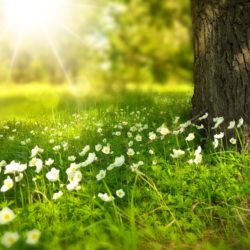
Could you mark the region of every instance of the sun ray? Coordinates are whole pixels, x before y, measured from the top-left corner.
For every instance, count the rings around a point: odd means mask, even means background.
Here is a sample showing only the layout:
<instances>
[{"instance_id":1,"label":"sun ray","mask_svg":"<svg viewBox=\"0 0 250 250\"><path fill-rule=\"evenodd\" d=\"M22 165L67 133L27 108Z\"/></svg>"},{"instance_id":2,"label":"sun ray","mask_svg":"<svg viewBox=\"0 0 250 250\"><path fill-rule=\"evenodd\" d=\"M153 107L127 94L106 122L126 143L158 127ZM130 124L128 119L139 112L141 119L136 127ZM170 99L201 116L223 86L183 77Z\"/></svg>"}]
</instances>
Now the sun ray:
<instances>
[{"instance_id":1,"label":"sun ray","mask_svg":"<svg viewBox=\"0 0 250 250\"><path fill-rule=\"evenodd\" d=\"M51 50L55 57L63 73L65 78L69 85L72 85L72 82L68 74L64 64L56 47L54 42L48 32L48 31L43 29L43 33L51 49Z\"/></svg>"},{"instance_id":2,"label":"sun ray","mask_svg":"<svg viewBox=\"0 0 250 250\"><path fill-rule=\"evenodd\" d=\"M23 34L21 29L19 27L19 31L18 29L16 40L15 43L14 50L11 60L9 67L9 69L7 77L7 81L11 80L12 70L17 59L20 48L23 38Z\"/></svg>"},{"instance_id":3,"label":"sun ray","mask_svg":"<svg viewBox=\"0 0 250 250\"><path fill-rule=\"evenodd\" d=\"M59 21L57 21L58 26L59 26L69 34L72 36L82 44L85 44L84 40L83 40L79 34L75 32L64 24L63 22Z\"/></svg>"},{"instance_id":4,"label":"sun ray","mask_svg":"<svg viewBox=\"0 0 250 250\"><path fill-rule=\"evenodd\" d=\"M20 53L20 47L23 39L35 37L42 35L47 42L49 47L61 69L66 81L71 84L72 80L67 70L54 40L50 33L52 30L61 29L65 33L80 42L81 45L88 44L84 37L81 37L81 33L79 33L68 25L65 21L71 18L70 13L79 11L80 9L81 13L91 11L97 12L103 8L103 4L99 3L92 3L89 1L82 2L75 0L37 0L36 4L33 0L0 0L5 4L1 7L4 7L4 21L7 27L6 31L11 37L16 33L16 39L14 42L14 49L12 57L10 60L9 71L7 74L7 80L11 79L12 71L16 61ZM0 27L0 40L3 35L2 27Z\"/></svg>"}]
</instances>

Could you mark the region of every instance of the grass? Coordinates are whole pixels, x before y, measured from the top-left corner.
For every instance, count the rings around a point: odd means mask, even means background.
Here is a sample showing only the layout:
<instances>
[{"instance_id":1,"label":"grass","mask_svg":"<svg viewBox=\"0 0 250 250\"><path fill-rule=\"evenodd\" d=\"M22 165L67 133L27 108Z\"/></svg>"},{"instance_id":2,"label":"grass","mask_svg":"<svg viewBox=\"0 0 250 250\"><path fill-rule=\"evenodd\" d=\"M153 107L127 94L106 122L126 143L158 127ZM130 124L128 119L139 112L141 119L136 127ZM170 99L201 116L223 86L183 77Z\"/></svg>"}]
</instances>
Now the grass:
<instances>
[{"instance_id":1,"label":"grass","mask_svg":"<svg viewBox=\"0 0 250 250\"><path fill-rule=\"evenodd\" d=\"M176 135L172 133L162 136L160 132L163 123L171 131L175 130L188 120L191 108L190 102L192 90L185 87L180 90L167 89L167 91L140 94L135 92L119 93L108 95L89 94L77 89L34 85L28 86L22 85L15 87L1 87L0 96L1 109L0 142L0 159L9 163L14 160L28 165L31 160L31 150L37 145L44 151L37 153L36 158L43 160L43 167L40 173L35 173L36 167L29 167L23 173L22 182L15 182L10 190L0 193L0 208L9 207L16 215L15 219L6 225L0 225L1 236L7 231L19 232L20 239L12 245L12 249L70 249L74 250L91 249L202 249L210 250L217 249L250 249L249 229L250 159L249 154L236 152L234 144L225 149L221 145L215 150L210 139L201 137L194 126L186 124L182 133ZM79 164L85 162L90 152L95 152L97 159L86 167L80 167L82 178L76 190L69 191L67 187L70 177L65 173L72 162ZM41 239L36 246L28 246L25 241L26 232L35 228L41 230ZM106 172L106 177L97 182L96 175L113 163L115 158L125 156L125 164ZM60 170L60 181L50 182L45 176L53 167ZM188 160L193 159L195 152L199 145L203 145L202 160L199 164L189 164ZM17 173L4 174L5 165L0 174L0 187L8 174L13 180ZM110 152L106 154L94 148L99 144L110 147ZM185 154L177 158L172 158L173 149L183 149ZM53 194L60 190L64 193L61 198L53 201ZM98 193L106 193L110 201L106 202L99 198ZM115 194L118 189L123 189L125 196L121 199ZM189 133L195 133L195 138L191 141L185 140ZM149 140L149 132L154 132L158 137L154 140ZM53 166L46 166L45 161L49 158L54 160ZM134 149L135 155L126 155L129 148ZM89 152L79 155L86 146L90 147ZM69 160L68 156L75 156L74 162ZM181 119L176 123L176 116Z\"/></svg>"}]
</instances>

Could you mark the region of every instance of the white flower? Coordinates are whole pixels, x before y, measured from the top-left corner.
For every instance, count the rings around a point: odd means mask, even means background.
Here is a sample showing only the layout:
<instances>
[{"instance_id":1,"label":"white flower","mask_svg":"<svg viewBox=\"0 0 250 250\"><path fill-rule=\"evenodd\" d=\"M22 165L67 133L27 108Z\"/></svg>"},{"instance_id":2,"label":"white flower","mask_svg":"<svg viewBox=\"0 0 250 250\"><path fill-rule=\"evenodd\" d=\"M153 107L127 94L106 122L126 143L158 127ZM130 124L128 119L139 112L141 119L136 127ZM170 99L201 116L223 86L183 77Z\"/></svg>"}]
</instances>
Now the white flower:
<instances>
[{"instance_id":1,"label":"white flower","mask_svg":"<svg viewBox=\"0 0 250 250\"><path fill-rule=\"evenodd\" d=\"M234 138L231 138L230 141L231 144L235 145L237 142L238 141Z\"/></svg>"},{"instance_id":2,"label":"white flower","mask_svg":"<svg viewBox=\"0 0 250 250\"><path fill-rule=\"evenodd\" d=\"M5 167L7 164L5 160L2 160L0 163L0 168Z\"/></svg>"},{"instance_id":3,"label":"white flower","mask_svg":"<svg viewBox=\"0 0 250 250\"><path fill-rule=\"evenodd\" d=\"M62 148L63 146L64 151L68 150L68 142L62 141L64 142L61 142Z\"/></svg>"},{"instance_id":4,"label":"white flower","mask_svg":"<svg viewBox=\"0 0 250 250\"><path fill-rule=\"evenodd\" d=\"M116 157L114 163L110 164L107 169L108 170L110 171L111 170L115 167L120 167L124 164L125 160L125 158L122 154L120 157Z\"/></svg>"},{"instance_id":5,"label":"white flower","mask_svg":"<svg viewBox=\"0 0 250 250\"><path fill-rule=\"evenodd\" d=\"M36 158L32 158L30 162L29 161L29 166L32 167L36 167L36 171L34 172L39 173L40 173L42 169L43 165L43 163L41 159Z\"/></svg>"},{"instance_id":6,"label":"white flower","mask_svg":"<svg viewBox=\"0 0 250 250\"><path fill-rule=\"evenodd\" d=\"M59 151L61 149L61 145L55 145L53 148L54 151Z\"/></svg>"},{"instance_id":7,"label":"white flower","mask_svg":"<svg viewBox=\"0 0 250 250\"><path fill-rule=\"evenodd\" d=\"M202 150L200 145L199 147L198 145L198 147L195 151L195 156L200 154Z\"/></svg>"},{"instance_id":8,"label":"white flower","mask_svg":"<svg viewBox=\"0 0 250 250\"><path fill-rule=\"evenodd\" d=\"M123 198L125 195L125 191L124 193L123 189L120 189L116 191L116 195L120 198Z\"/></svg>"},{"instance_id":9,"label":"white flower","mask_svg":"<svg viewBox=\"0 0 250 250\"><path fill-rule=\"evenodd\" d=\"M96 160L97 160L96 154L94 153L89 153L87 158L86 161L81 163L80 165L81 167L85 167L91 164Z\"/></svg>"},{"instance_id":10,"label":"white flower","mask_svg":"<svg viewBox=\"0 0 250 250\"><path fill-rule=\"evenodd\" d=\"M42 153L45 151L43 149L38 147L39 146L35 146L31 151L31 158L33 158L37 156L37 154Z\"/></svg>"},{"instance_id":11,"label":"white flower","mask_svg":"<svg viewBox=\"0 0 250 250\"><path fill-rule=\"evenodd\" d=\"M219 134L215 134L214 137L216 139L222 139L224 137L224 133L222 132Z\"/></svg>"},{"instance_id":12,"label":"white flower","mask_svg":"<svg viewBox=\"0 0 250 250\"><path fill-rule=\"evenodd\" d=\"M59 181L59 176L60 170L56 169L57 168L52 168L51 171L50 171L46 174L46 178L50 181L52 182Z\"/></svg>"},{"instance_id":13,"label":"white flower","mask_svg":"<svg viewBox=\"0 0 250 250\"><path fill-rule=\"evenodd\" d=\"M166 135L170 133L169 129L168 128L163 126L164 127L161 127L159 131L161 135L165 136Z\"/></svg>"},{"instance_id":14,"label":"white flower","mask_svg":"<svg viewBox=\"0 0 250 250\"><path fill-rule=\"evenodd\" d=\"M52 144L56 141L54 139L50 139L49 142L51 144Z\"/></svg>"},{"instance_id":15,"label":"white flower","mask_svg":"<svg viewBox=\"0 0 250 250\"><path fill-rule=\"evenodd\" d=\"M186 151L184 151L180 149L173 149L173 154L170 154L172 158L178 158L186 153L184 152Z\"/></svg>"},{"instance_id":16,"label":"white flower","mask_svg":"<svg viewBox=\"0 0 250 250\"><path fill-rule=\"evenodd\" d=\"M3 245L8 248L9 248L14 244L16 243L19 238L19 234L16 232L5 232L3 236L2 237L2 245Z\"/></svg>"},{"instance_id":17,"label":"white flower","mask_svg":"<svg viewBox=\"0 0 250 250\"><path fill-rule=\"evenodd\" d=\"M199 130L200 130L204 128L204 125L202 124L200 125L193 125Z\"/></svg>"},{"instance_id":18,"label":"white flower","mask_svg":"<svg viewBox=\"0 0 250 250\"><path fill-rule=\"evenodd\" d=\"M121 132L120 131L116 131L114 134L114 135L119 136L121 136Z\"/></svg>"},{"instance_id":19,"label":"white flower","mask_svg":"<svg viewBox=\"0 0 250 250\"><path fill-rule=\"evenodd\" d=\"M130 166L131 171L133 172L137 172L139 168L139 165L134 163Z\"/></svg>"},{"instance_id":20,"label":"white flower","mask_svg":"<svg viewBox=\"0 0 250 250\"><path fill-rule=\"evenodd\" d=\"M54 193L52 199L55 200L59 199L63 194L63 192L61 191Z\"/></svg>"},{"instance_id":21,"label":"white flower","mask_svg":"<svg viewBox=\"0 0 250 250\"><path fill-rule=\"evenodd\" d=\"M90 150L90 146L88 145L86 145L79 154L81 156L87 155L85 154Z\"/></svg>"},{"instance_id":22,"label":"white flower","mask_svg":"<svg viewBox=\"0 0 250 250\"><path fill-rule=\"evenodd\" d=\"M2 225L7 224L12 221L15 217L15 215L13 211L7 207L4 207L0 212L0 224Z\"/></svg>"},{"instance_id":23,"label":"white flower","mask_svg":"<svg viewBox=\"0 0 250 250\"><path fill-rule=\"evenodd\" d=\"M27 168L27 164L21 164L14 161L13 160L10 164L6 165L4 174L8 174L11 173L13 174L17 172L22 172L26 170Z\"/></svg>"},{"instance_id":24,"label":"white flower","mask_svg":"<svg viewBox=\"0 0 250 250\"><path fill-rule=\"evenodd\" d=\"M102 200L106 202L110 202L115 199L113 198L115 197L110 196L106 193L98 193L98 197Z\"/></svg>"},{"instance_id":25,"label":"white flower","mask_svg":"<svg viewBox=\"0 0 250 250\"><path fill-rule=\"evenodd\" d=\"M130 131L134 132L137 131L137 128L138 127L134 126L130 128Z\"/></svg>"},{"instance_id":26,"label":"white flower","mask_svg":"<svg viewBox=\"0 0 250 250\"><path fill-rule=\"evenodd\" d=\"M67 186L67 190L70 191L74 191L72 190L76 189L76 187L80 184L77 182L72 182L74 181L70 182Z\"/></svg>"},{"instance_id":27,"label":"white flower","mask_svg":"<svg viewBox=\"0 0 250 250\"><path fill-rule=\"evenodd\" d=\"M51 166L54 162L54 160L50 158L49 159L45 161L45 165L47 166Z\"/></svg>"},{"instance_id":28,"label":"white flower","mask_svg":"<svg viewBox=\"0 0 250 250\"><path fill-rule=\"evenodd\" d=\"M219 143L218 139L214 139L213 144L215 149L218 147Z\"/></svg>"},{"instance_id":29,"label":"white flower","mask_svg":"<svg viewBox=\"0 0 250 250\"><path fill-rule=\"evenodd\" d=\"M178 130L174 130L172 131L173 135L179 135L177 134L181 133L180 129Z\"/></svg>"},{"instance_id":30,"label":"white flower","mask_svg":"<svg viewBox=\"0 0 250 250\"><path fill-rule=\"evenodd\" d=\"M196 165L202 162L203 156L202 158L202 154L197 154L196 153L195 158L193 161Z\"/></svg>"},{"instance_id":31,"label":"white flower","mask_svg":"<svg viewBox=\"0 0 250 250\"><path fill-rule=\"evenodd\" d=\"M97 131L98 133L102 133L103 129L102 128L98 128Z\"/></svg>"},{"instance_id":32,"label":"white flower","mask_svg":"<svg viewBox=\"0 0 250 250\"><path fill-rule=\"evenodd\" d=\"M208 113L205 113L205 114L197 119L200 121L206 119L208 117Z\"/></svg>"},{"instance_id":33,"label":"white flower","mask_svg":"<svg viewBox=\"0 0 250 250\"><path fill-rule=\"evenodd\" d=\"M15 177L15 181L18 182L20 182L23 178L23 173L20 173L19 175Z\"/></svg>"},{"instance_id":34,"label":"white flower","mask_svg":"<svg viewBox=\"0 0 250 250\"><path fill-rule=\"evenodd\" d=\"M27 168L27 164L19 164L18 171L19 173L24 172Z\"/></svg>"},{"instance_id":35,"label":"white flower","mask_svg":"<svg viewBox=\"0 0 250 250\"><path fill-rule=\"evenodd\" d=\"M158 162L155 158L152 162L153 165L157 165Z\"/></svg>"},{"instance_id":36,"label":"white flower","mask_svg":"<svg viewBox=\"0 0 250 250\"><path fill-rule=\"evenodd\" d=\"M237 123L237 128L239 128L243 125L244 121L244 119L242 118L240 118L238 124Z\"/></svg>"},{"instance_id":37,"label":"white flower","mask_svg":"<svg viewBox=\"0 0 250 250\"><path fill-rule=\"evenodd\" d=\"M151 140L155 140L157 137L155 133L153 132L149 132L149 139Z\"/></svg>"},{"instance_id":38,"label":"white flower","mask_svg":"<svg viewBox=\"0 0 250 250\"><path fill-rule=\"evenodd\" d=\"M223 123L224 119L224 117L216 117L214 118L213 119L213 120L215 124L212 128L212 129L216 129L217 128Z\"/></svg>"},{"instance_id":39,"label":"white flower","mask_svg":"<svg viewBox=\"0 0 250 250\"><path fill-rule=\"evenodd\" d=\"M74 160L75 162L76 158L75 156L70 156L69 155L68 160L73 162Z\"/></svg>"},{"instance_id":40,"label":"white flower","mask_svg":"<svg viewBox=\"0 0 250 250\"><path fill-rule=\"evenodd\" d=\"M27 231L27 236L26 243L30 245L36 245L38 242L40 238L41 234L41 233L38 229L34 229L32 230L28 232Z\"/></svg>"},{"instance_id":41,"label":"white flower","mask_svg":"<svg viewBox=\"0 0 250 250\"><path fill-rule=\"evenodd\" d=\"M131 171L134 172L138 173L139 172L138 168L139 170L139 166L143 165L144 163L141 161L137 163L133 163L130 167Z\"/></svg>"},{"instance_id":42,"label":"white flower","mask_svg":"<svg viewBox=\"0 0 250 250\"><path fill-rule=\"evenodd\" d=\"M66 174L67 174L69 179L72 179L74 174L76 171L76 170L80 168L80 165L75 163L71 163L69 168L66 170Z\"/></svg>"},{"instance_id":43,"label":"white flower","mask_svg":"<svg viewBox=\"0 0 250 250\"><path fill-rule=\"evenodd\" d=\"M98 153L102 148L102 145L101 144L97 144L95 147L95 149Z\"/></svg>"},{"instance_id":44,"label":"white flower","mask_svg":"<svg viewBox=\"0 0 250 250\"><path fill-rule=\"evenodd\" d=\"M14 184L13 180L9 177L11 176L7 176L7 177L4 181L4 183L2 187L1 188L1 192L5 192L12 188Z\"/></svg>"},{"instance_id":45,"label":"white flower","mask_svg":"<svg viewBox=\"0 0 250 250\"><path fill-rule=\"evenodd\" d=\"M227 129L233 129L234 128L236 123L234 119L233 121L230 121L229 126L228 125Z\"/></svg>"},{"instance_id":46,"label":"white flower","mask_svg":"<svg viewBox=\"0 0 250 250\"><path fill-rule=\"evenodd\" d=\"M106 170L100 170L100 171L96 176L97 181L99 181L105 178L106 176Z\"/></svg>"},{"instance_id":47,"label":"white flower","mask_svg":"<svg viewBox=\"0 0 250 250\"><path fill-rule=\"evenodd\" d=\"M180 128L180 133L182 133L187 127L191 125L191 121L189 119L188 121L184 122L186 123L180 124L181 130Z\"/></svg>"},{"instance_id":48,"label":"white flower","mask_svg":"<svg viewBox=\"0 0 250 250\"><path fill-rule=\"evenodd\" d=\"M137 142L141 142L142 140L142 136L138 134L137 134L135 138L135 139Z\"/></svg>"},{"instance_id":49,"label":"white flower","mask_svg":"<svg viewBox=\"0 0 250 250\"><path fill-rule=\"evenodd\" d=\"M116 167L120 167L124 164L125 160L125 158L122 154L120 157L116 157L115 160L116 161L112 164Z\"/></svg>"},{"instance_id":50,"label":"white flower","mask_svg":"<svg viewBox=\"0 0 250 250\"><path fill-rule=\"evenodd\" d=\"M82 175L81 171L77 170L79 171L74 172L72 180L74 182L78 182L79 183L82 179Z\"/></svg>"},{"instance_id":51,"label":"white flower","mask_svg":"<svg viewBox=\"0 0 250 250\"><path fill-rule=\"evenodd\" d=\"M127 132L128 139L129 138L133 137L132 136L132 133L131 132Z\"/></svg>"},{"instance_id":52,"label":"white flower","mask_svg":"<svg viewBox=\"0 0 250 250\"><path fill-rule=\"evenodd\" d=\"M149 152L149 154L154 155L155 153L153 149L150 149Z\"/></svg>"},{"instance_id":53,"label":"white flower","mask_svg":"<svg viewBox=\"0 0 250 250\"><path fill-rule=\"evenodd\" d=\"M128 156L132 156L136 153L135 152L132 148L128 148L127 153Z\"/></svg>"},{"instance_id":54,"label":"white flower","mask_svg":"<svg viewBox=\"0 0 250 250\"><path fill-rule=\"evenodd\" d=\"M189 133L189 134L186 138L185 140L187 141L191 141L194 140L195 136L194 133Z\"/></svg>"},{"instance_id":55,"label":"white flower","mask_svg":"<svg viewBox=\"0 0 250 250\"><path fill-rule=\"evenodd\" d=\"M105 146L102 148L102 152L105 154L109 154L110 152L110 146Z\"/></svg>"}]
</instances>

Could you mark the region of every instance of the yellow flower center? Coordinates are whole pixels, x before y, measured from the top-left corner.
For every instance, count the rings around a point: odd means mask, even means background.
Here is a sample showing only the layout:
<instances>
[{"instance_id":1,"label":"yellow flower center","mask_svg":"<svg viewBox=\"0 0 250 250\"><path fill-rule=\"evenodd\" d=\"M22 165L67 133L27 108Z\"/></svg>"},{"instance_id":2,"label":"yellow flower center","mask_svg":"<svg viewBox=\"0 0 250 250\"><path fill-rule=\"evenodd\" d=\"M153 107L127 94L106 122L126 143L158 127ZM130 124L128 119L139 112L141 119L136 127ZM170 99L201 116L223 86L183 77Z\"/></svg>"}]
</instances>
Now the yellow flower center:
<instances>
[{"instance_id":1,"label":"yellow flower center","mask_svg":"<svg viewBox=\"0 0 250 250\"><path fill-rule=\"evenodd\" d=\"M5 214L4 216L4 220L10 220L10 214Z\"/></svg>"}]
</instances>

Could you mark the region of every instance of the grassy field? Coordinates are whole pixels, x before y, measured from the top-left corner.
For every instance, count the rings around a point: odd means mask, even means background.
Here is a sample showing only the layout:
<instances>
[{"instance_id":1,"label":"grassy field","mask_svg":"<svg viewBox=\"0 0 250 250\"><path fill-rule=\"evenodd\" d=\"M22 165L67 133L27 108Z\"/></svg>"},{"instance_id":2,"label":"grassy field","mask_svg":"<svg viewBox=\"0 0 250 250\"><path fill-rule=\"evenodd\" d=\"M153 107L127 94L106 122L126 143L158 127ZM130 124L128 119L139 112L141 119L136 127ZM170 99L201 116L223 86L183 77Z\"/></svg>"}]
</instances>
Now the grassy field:
<instances>
[{"instance_id":1,"label":"grassy field","mask_svg":"<svg viewBox=\"0 0 250 250\"><path fill-rule=\"evenodd\" d=\"M217 130L218 138L214 140L200 137L200 128L188 121L190 114L192 89L187 87L157 91L146 91L140 94L133 91L122 94L89 94L77 88L57 87L33 85L29 86L0 86L0 189L0 235L2 239L1 249L8 247L19 250L26 249L67 250L100 249L129 250L174 249L226 249L250 249L249 222L250 210L249 206L250 188L250 156L246 153L238 153L235 148L234 141L225 149L222 142L219 126ZM240 125L237 131L240 135Z\"/></svg>"}]
</instances>

